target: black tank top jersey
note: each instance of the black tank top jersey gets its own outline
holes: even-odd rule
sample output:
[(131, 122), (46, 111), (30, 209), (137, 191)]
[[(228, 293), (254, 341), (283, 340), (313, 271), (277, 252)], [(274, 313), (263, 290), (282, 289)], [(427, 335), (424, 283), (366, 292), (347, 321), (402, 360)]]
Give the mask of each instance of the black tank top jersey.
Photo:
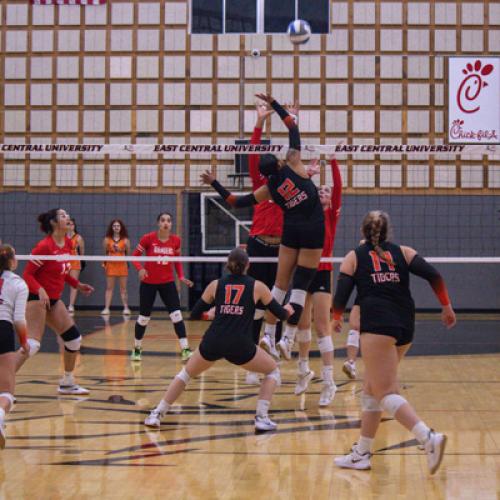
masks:
[(269, 177), (268, 185), (273, 201), (283, 209), (284, 213), (284, 223), (309, 223), (324, 222), (324, 213), (321, 205), (317, 188), (311, 179), (306, 179), (296, 174), (287, 164), (280, 169), (278, 174)]
[(215, 316), (206, 334), (227, 335), (235, 335), (240, 334), (247, 335), (252, 335), (252, 328), (255, 309), (254, 292), (255, 280), (247, 275), (241, 275), (229, 274), (218, 280), (215, 298)]
[(394, 265), (390, 265), (378, 257), (372, 244), (366, 243), (356, 248), (357, 268), (354, 275), (359, 301), (361, 306), (368, 301), (381, 300), (390, 302), (398, 312), (412, 314), (414, 310), (414, 304), (409, 287), (409, 271), (408, 266), (400, 246), (389, 242), (385, 242), (380, 245), (384, 252), (390, 253)]

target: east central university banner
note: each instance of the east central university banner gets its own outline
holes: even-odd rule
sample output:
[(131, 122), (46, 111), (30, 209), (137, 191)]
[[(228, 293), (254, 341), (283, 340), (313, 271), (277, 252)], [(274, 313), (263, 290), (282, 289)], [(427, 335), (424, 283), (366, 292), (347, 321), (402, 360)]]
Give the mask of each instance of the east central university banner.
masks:
[(106, 3), (107, 0), (31, 0), (31, 3), (37, 5), (54, 5), (52, 4), (61, 5), (98, 5)]
[(500, 144), (500, 57), (479, 57), (475, 56), (465, 57), (461, 56), (448, 58), (448, 144)]

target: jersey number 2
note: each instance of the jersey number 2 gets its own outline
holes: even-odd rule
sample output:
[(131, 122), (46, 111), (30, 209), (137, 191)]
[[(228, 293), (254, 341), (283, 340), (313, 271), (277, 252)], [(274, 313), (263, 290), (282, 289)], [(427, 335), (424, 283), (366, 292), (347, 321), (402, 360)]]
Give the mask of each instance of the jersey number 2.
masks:
[(245, 289), (245, 285), (225, 285), (225, 304), (232, 304), (236, 305), (239, 304), (242, 295)]
[[(379, 255), (374, 251), (370, 251), (369, 254), (371, 258), (374, 271), (377, 272), (381, 272), (382, 268), (381, 267), (381, 261)], [(386, 257), (388, 262), (384, 262), (388, 267), (390, 271), (395, 271), (395, 268), (393, 264), (387, 263), (390, 262), (394, 262), (394, 261), (390, 252), (387, 251), (383, 253), (387, 256)]]
[(287, 201), (288, 201), (299, 193), (300, 190), (296, 187), (292, 180), (288, 179), (286, 179), (279, 187), (277, 190), (280, 195)]

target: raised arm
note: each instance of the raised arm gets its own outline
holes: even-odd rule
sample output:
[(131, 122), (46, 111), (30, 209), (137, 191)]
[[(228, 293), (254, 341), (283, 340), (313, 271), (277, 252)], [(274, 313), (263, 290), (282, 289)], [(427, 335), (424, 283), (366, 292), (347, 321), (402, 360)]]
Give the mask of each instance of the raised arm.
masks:
[(268, 94), (259, 94), (255, 96), (270, 104), (273, 109), (275, 110), (287, 127), (289, 131), (289, 147), (296, 150), (300, 151), (301, 147), (300, 139), (300, 135), (298, 127), (293, 117), (288, 113), (286, 109), (277, 102), (273, 97)]
[(237, 196), (228, 191), (225, 187), (220, 184), (212, 173), (207, 170), (200, 176), (203, 183), (209, 185), (230, 205), (237, 208), (245, 207), (254, 205), (263, 201), (271, 199), (271, 196), (267, 185), (263, 185), (254, 192), (252, 193), (241, 196)]
[[(256, 105), (257, 119), (250, 141), (251, 144), (260, 144), (261, 142), (262, 131), (265, 121), (274, 111), (269, 105), (263, 103), (259, 103)], [(252, 190), (254, 191), (267, 182), (266, 178), (260, 174), (259, 167), (260, 155), (254, 154), (248, 155), (249, 173), (252, 183)]]

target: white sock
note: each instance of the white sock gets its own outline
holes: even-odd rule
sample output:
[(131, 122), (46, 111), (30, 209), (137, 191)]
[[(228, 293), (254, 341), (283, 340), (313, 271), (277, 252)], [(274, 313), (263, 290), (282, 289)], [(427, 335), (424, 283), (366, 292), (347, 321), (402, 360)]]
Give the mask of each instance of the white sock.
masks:
[(142, 346), (142, 339), (138, 340), (140, 339), (134, 339), (134, 346), (135, 348), (139, 348), (139, 350)]
[(308, 362), (308, 358), (299, 358), (298, 365), (298, 370), (300, 374), (307, 374), (310, 370)]
[(322, 378), (324, 383), (327, 384), (333, 385), (334, 384), (333, 375), (333, 366), (331, 365), (324, 365), (322, 369)]
[(363, 437), (365, 436), (360, 436), (358, 440), (356, 448), (357, 452), (361, 455), (371, 452), (372, 445), (373, 441), (373, 438)]
[(423, 444), (428, 440), (430, 429), (423, 421), (419, 421), (412, 429), (411, 431), (420, 443)]
[(290, 339), (291, 342), (294, 342), (297, 329), (297, 325), (291, 325), (287, 324), (284, 332), (283, 337)]
[(2, 408), (0, 408), (0, 426), (4, 424), (3, 423), (5, 418), (6, 413), (4, 409)]
[(171, 405), (164, 400), (162, 399), (157, 406), (157, 410), (162, 414), (167, 413), (169, 410), (171, 406)]
[(65, 380), (69, 380), (73, 381), (73, 372), (69, 371), (64, 371), (64, 378)]
[(271, 339), (273, 343), (275, 342), (276, 328), (276, 324), (271, 324), (265, 323), (264, 333), (267, 336)]
[(188, 341), (186, 337), (179, 339), (179, 342), (181, 349), (187, 349), (189, 346)]
[(262, 417), (266, 417), (268, 416), (268, 412), (270, 405), (270, 401), (264, 400), (258, 400), (257, 403), (256, 412), (257, 416)]

